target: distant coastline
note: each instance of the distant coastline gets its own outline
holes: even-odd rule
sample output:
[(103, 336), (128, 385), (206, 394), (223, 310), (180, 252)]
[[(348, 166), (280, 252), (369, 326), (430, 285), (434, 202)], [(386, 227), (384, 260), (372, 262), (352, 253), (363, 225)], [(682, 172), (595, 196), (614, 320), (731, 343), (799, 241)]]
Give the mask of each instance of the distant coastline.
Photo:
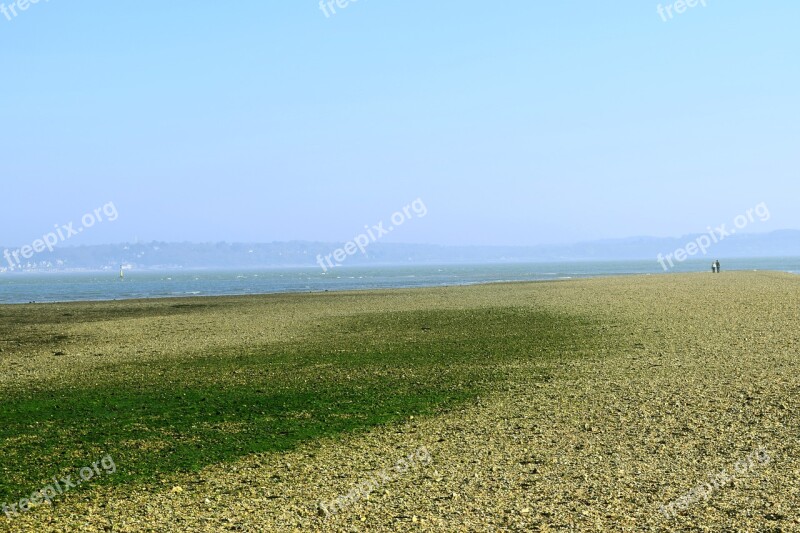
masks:
[[(316, 256), (327, 254), (342, 243), (292, 241), (268, 243), (176, 243), (158, 242), (87, 246), (61, 246), (34, 256), (22, 265), (15, 265), (12, 260), (0, 260), (0, 274), (19, 272), (118, 272), (122, 265), (126, 270), (251, 269), (296, 268), (318, 268)], [(660, 254), (667, 254), (704, 235), (688, 235), (674, 238), (636, 237), (560, 245), (514, 246), (449, 246), (376, 242), (365, 251), (348, 257), (347, 266), (380, 267), (403, 265), (429, 266), (435, 265), (551, 263), (568, 262), (631, 261), (656, 261)], [(709, 262), (716, 259), (800, 257), (800, 230), (781, 230), (768, 233), (739, 233), (708, 247), (705, 255), (698, 254), (688, 258), (687, 263), (700, 258)], [(0, 253), (15, 248), (0, 246)]]

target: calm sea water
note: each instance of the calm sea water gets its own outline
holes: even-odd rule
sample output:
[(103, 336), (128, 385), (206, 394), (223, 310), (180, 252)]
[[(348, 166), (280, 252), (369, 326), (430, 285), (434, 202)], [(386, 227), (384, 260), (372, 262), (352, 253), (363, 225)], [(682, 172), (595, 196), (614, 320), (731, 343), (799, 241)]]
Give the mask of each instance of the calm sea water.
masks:
[[(536, 281), (632, 274), (665, 274), (656, 261), (619, 261), (615, 262), (590, 262), (416, 266), (344, 267), (324, 273), (318, 268), (273, 269), (237, 271), (125, 271), (125, 280), (120, 280), (117, 272), (95, 273), (50, 273), (44, 274), (8, 273), (0, 274), (0, 303), (56, 302), (145, 298), (256, 294), (386, 288), (424, 287), (512, 281)], [(723, 274), (726, 270), (772, 270), (800, 273), (800, 258), (774, 258), (770, 259), (729, 259), (722, 263)], [(710, 271), (710, 261), (698, 260), (681, 263), (673, 272)]]

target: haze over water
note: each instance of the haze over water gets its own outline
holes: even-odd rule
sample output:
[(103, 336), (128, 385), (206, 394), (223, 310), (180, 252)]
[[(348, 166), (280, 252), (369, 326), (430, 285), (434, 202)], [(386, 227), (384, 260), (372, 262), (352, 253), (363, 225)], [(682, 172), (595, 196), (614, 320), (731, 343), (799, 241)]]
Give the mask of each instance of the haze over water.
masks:
[[(589, 261), (585, 262), (505, 264), (360, 267), (342, 267), (327, 273), (311, 268), (242, 270), (144, 271), (126, 271), (124, 280), (120, 280), (117, 272), (89, 273), (16, 274), (0, 276), (0, 303), (55, 302), (201, 296), (234, 295), (440, 286), (511, 281), (547, 281), (613, 275), (638, 274), (666, 275), (656, 261)], [(728, 270), (772, 270), (800, 273), (800, 258), (730, 259), (722, 264), (722, 275)], [(679, 264), (672, 272), (710, 272), (710, 260), (698, 259)]]

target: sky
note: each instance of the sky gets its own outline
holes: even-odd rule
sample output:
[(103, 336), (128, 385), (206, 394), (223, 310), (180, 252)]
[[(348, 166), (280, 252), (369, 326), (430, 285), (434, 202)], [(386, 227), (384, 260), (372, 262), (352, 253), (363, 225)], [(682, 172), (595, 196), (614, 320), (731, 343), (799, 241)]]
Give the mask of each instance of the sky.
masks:
[(770, 220), (756, 219), (745, 231), (800, 229), (798, 170), (800, 155), (800, 4), (794, 0), (763, 2), (706, 0), (684, 10), (670, 2), (504, 1), (363, 0), (322, 10), (317, 0), (127, 2), (43, 0), (19, 10), (18, 0), (0, 0), (0, 67), (0, 245), (22, 245), (112, 203), (117, 217), (85, 227), (69, 244), (96, 244), (140, 241), (263, 242), (298, 240), (344, 242), (419, 199), (427, 211), (395, 229), (384, 241), (456, 245), (537, 245), (634, 236), (682, 236), (733, 220), (759, 204), (769, 206)]

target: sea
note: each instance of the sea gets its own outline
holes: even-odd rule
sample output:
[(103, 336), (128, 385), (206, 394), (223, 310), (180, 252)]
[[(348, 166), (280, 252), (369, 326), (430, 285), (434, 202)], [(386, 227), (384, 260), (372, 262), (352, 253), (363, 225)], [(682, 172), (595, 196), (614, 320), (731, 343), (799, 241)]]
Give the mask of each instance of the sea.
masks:
[[(0, 273), (0, 304), (119, 300), (153, 298), (312, 292), (448, 286), (517, 281), (547, 281), (623, 275), (667, 275), (684, 272), (706, 272), (711, 275), (710, 260), (687, 260), (666, 272), (658, 262), (652, 261), (590, 261), (570, 262), (385, 266), (345, 266), (323, 272), (321, 268), (280, 268), (237, 270), (126, 270), (122, 280), (118, 271), (88, 272), (16, 273)], [(721, 261), (722, 273), (733, 270), (769, 270), (800, 274), (800, 258), (776, 258), (729, 259)]]

